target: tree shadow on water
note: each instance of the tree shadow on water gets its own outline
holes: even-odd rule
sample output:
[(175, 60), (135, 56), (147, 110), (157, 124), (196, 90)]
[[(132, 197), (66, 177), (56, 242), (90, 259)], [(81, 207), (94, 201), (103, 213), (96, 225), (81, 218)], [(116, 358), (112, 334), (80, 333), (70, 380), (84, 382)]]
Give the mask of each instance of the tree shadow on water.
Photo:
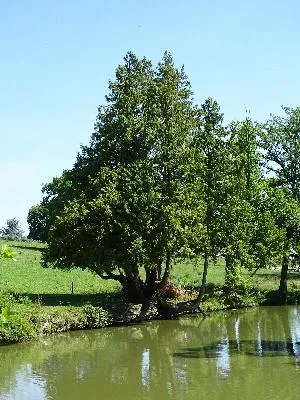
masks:
[(238, 342), (234, 340), (230, 340), (226, 341), (222, 341), (213, 343), (207, 346), (191, 348), (185, 348), (177, 352), (173, 353), (174, 357), (195, 359), (196, 358), (218, 358), (222, 355), (222, 351), (226, 350), (230, 355), (241, 354), (245, 354), (250, 356), (265, 357), (291, 356), (295, 357), (299, 357), (300, 353), (300, 342), (293, 343), (291, 340), (284, 341), (252, 340), (242, 340)]

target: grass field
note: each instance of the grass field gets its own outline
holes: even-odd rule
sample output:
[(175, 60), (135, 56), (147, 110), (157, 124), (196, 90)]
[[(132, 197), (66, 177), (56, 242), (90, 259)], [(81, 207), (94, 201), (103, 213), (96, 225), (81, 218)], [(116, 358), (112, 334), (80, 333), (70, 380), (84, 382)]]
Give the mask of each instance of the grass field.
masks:
[[(49, 268), (43, 268), (41, 265), (41, 258), (45, 245), (37, 243), (17, 242), (0, 242), (0, 246), (4, 244), (7, 245), (15, 252), (14, 257), (16, 261), (5, 259), (0, 261), (0, 292), (7, 292), (25, 295), (31, 298), (36, 298), (45, 299), (49, 298), (56, 299), (56, 305), (64, 304), (70, 300), (72, 293), (72, 281), (73, 283), (73, 298), (86, 297), (96, 297), (97, 295), (110, 294), (116, 292), (120, 289), (118, 283), (101, 279), (95, 274), (87, 270), (73, 269), (68, 271), (64, 270)], [(191, 264), (179, 263), (174, 266), (171, 275), (171, 281), (176, 284), (188, 287), (198, 287), (201, 281), (202, 269)], [(251, 272), (244, 270), (246, 278), (247, 276), (252, 286), (263, 289), (274, 290), (278, 288), (280, 276), (280, 269), (275, 270), (261, 269), (251, 278)], [(218, 286), (224, 284), (224, 264), (221, 258), (214, 265), (210, 265), (208, 273), (208, 283)], [(295, 288), (300, 288), (300, 272), (289, 271), (289, 285)]]
[(19, 294), (28, 296), (30, 298), (57, 298), (58, 303), (60, 298), (62, 303), (64, 300), (64, 296), (70, 296), (72, 293), (72, 282), (74, 297), (79, 295), (84, 296), (109, 293), (117, 291), (120, 288), (116, 282), (103, 280), (88, 270), (73, 269), (68, 271), (50, 268), (42, 268), (41, 263), (42, 253), (46, 245), (37, 243), (15, 242), (5, 242), (14, 252), (14, 257), (16, 261), (9, 259), (0, 260), (0, 292), (6, 292)]

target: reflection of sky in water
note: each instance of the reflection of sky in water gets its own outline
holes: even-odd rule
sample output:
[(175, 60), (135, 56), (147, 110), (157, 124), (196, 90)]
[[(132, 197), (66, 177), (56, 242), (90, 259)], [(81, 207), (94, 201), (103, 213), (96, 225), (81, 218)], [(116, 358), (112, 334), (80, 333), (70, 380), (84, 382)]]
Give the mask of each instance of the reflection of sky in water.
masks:
[(90, 371), (90, 365), (88, 361), (89, 360), (83, 360), (85, 361), (81, 361), (77, 366), (76, 364), (76, 380), (80, 382), (80, 381), (84, 381), (87, 378)]
[(181, 384), (187, 385), (188, 384), (187, 375), (186, 371), (182, 368), (175, 368), (175, 372), (177, 379), (177, 381)]
[(300, 363), (300, 310), (298, 306), (292, 309), (291, 322), (291, 336), (294, 354), (296, 358), (296, 362), (296, 366), (299, 370), (299, 365), (297, 365), (298, 364)]
[(240, 344), (239, 329), (239, 325), (240, 321), (238, 317), (235, 322), (235, 334), (236, 340), (238, 351), (240, 350)]
[(34, 375), (32, 371), (32, 366), (29, 364), (27, 364), (22, 366), (20, 370), (17, 373), (15, 378), (16, 382), (13, 390), (5, 395), (1, 394), (1, 400), (46, 400), (47, 398), (45, 387), (45, 381), (43, 377)]
[(262, 343), (261, 334), (260, 321), (258, 321), (257, 328), (257, 347), (258, 355), (261, 356), (262, 356)]
[(144, 386), (148, 386), (149, 384), (149, 380), (150, 376), (149, 372), (150, 366), (150, 350), (146, 348), (143, 350), (142, 357), (142, 383)]
[(217, 369), (221, 376), (228, 376), (230, 371), (230, 361), (229, 344), (228, 337), (221, 339), (221, 342), (218, 347), (216, 365), (217, 365)]

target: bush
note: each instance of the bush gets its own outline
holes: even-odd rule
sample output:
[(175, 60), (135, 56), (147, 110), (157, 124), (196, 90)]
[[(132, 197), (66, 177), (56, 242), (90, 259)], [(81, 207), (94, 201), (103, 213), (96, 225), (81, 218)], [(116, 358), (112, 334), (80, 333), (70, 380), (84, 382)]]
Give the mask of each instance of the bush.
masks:
[(9, 307), (4, 307), (0, 316), (0, 343), (13, 343), (20, 342), (25, 340), (29, 340), (37, 336), (36, 330), (33, 324), (29, 320), (25, 318), (20, 315), (11, 312)]
[(101, 328), (107, 326), (109, 322), (109, 318), (108, 313), (107, 311), (100, 307), (95, 307), (90, 304), (87, 304), (83, 306), (83, 311), (86, 318), (88, 327), (93, 328)]

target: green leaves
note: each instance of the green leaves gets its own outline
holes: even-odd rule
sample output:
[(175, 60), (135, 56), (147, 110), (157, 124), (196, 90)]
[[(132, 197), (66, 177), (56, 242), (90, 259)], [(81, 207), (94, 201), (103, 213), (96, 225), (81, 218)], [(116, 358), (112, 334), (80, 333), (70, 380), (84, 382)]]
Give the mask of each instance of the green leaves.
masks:
[(53, 216), (49, 237), (49, 249), (46, 260), (68, 267), (74, 265), (91, 268), (99, 273), (120, 268), (126, 275), (134, 267), (147, 267), (159, 264), (169, 250), (174, 255), (192, 251), (191, 247), (196, 240), (191, 238), (198, 220), (199, 198), (194, 195), (191, 171), (193, 164), (193, 149), (190, 145), (191, 132), (196, 126), (196, 113), (192, 101), (190, 85), (183, 71), (175, 68), (170, 53), (166, 53), (156, 68), (146, 59), (139, 59), (132, 53), (128, 53), (124, 59), (124, 64), (117, 68), (115, 81), (109, 83), (109, 93), (106, 98), (108, 104), (104, 107), (100, 107), (90, 145), (83, 147), (72, 170), (64, 171), (64, 176), (69, 178), (63, 184), (63, 177), (44, 187), (46, 195), (44, 204), (48, 204)]
[(12, 256), (15, 254), (11, 249), (10, 249), (6, 246), (2, 246), (0, 249), (0, 258), (11, 259), (15, 261), (17, 260)]
[(12, 318), (12, 313), (10, 307), (6, 306), (8, 307), (3, 307), (1, 310), (0, 318), (0, 322), (1, 322), (3, 326), (8, 325)]
[(45, 242), (47, 239), (49, 226), (49, 212), (48, 208), (44, 205), (40, 204), (41, 205), (32, 206), (28, 213), (27, 220), (29, 227), (29, 233), (28, 238), (34, 240)]
[(268, 121), (262, 125), (261, 144), (265, 152), (265, 163), (267, 170), (276, 176), (278, 186), (284, 186), (289, 190), (298, 201), (300, 201), (300, 165), (299, 161), (300, 157), (300, 109), (299, 107), (292, 109), (293, 108), (282, 107), (285, 113), (285, 117), (278, 117), (274, 116)]

